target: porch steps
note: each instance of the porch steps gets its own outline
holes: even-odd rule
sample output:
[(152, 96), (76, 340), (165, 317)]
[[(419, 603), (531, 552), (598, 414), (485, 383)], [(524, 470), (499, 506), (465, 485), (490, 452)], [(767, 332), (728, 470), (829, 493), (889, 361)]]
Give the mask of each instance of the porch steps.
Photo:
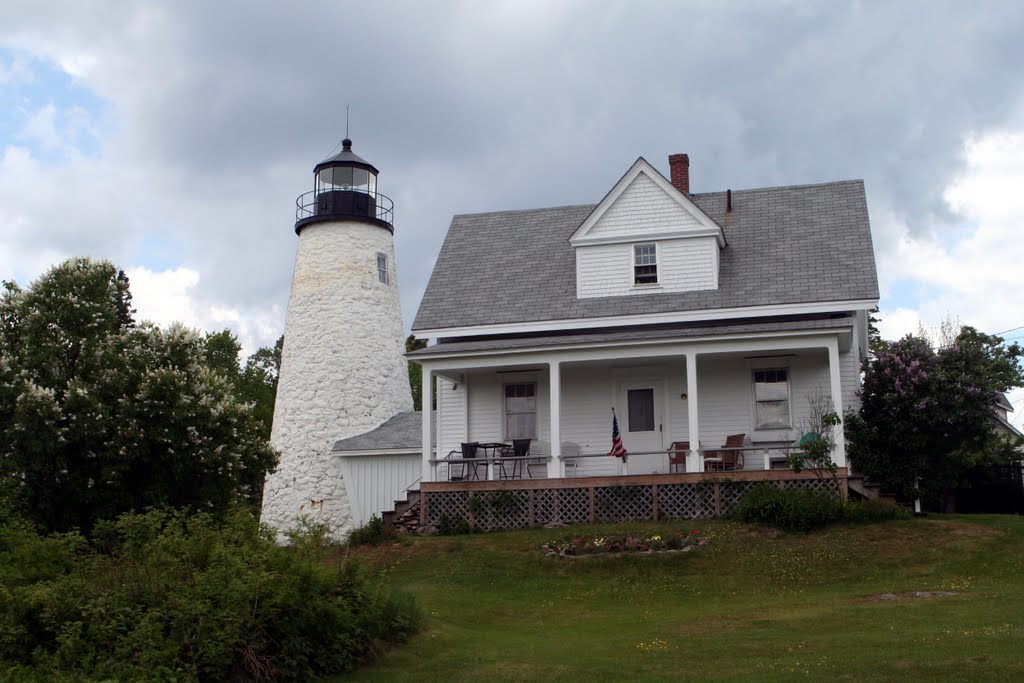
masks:
[(895, 503), (898, 502), (896, 496), (882, 490), (881, 485), (868, 481), (864, 476), (850, 475), (847, 480), (849, 491), (856, 494), (865, 500), (883, 500)]
[(395, 500), (393, 510), (382, 512), (382, 520), (387, 527), (399, 528), (415, 532), (419, 525), (420, 493), (418, 489), (408, 490), (406, 500)]

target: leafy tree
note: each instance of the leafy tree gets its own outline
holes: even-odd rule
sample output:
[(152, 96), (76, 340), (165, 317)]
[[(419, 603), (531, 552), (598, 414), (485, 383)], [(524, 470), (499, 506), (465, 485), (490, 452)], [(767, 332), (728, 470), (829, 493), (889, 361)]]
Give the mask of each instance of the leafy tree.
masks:
[[(409, 382), (415, 411), (422, 411), (422, 367), (418, 364), (408, 360)], [(427, 340), (418, 339), (413, 335), (409, 335), (405, 342), (406, 352), (411, 352), (427, 347)]]
[(244, 368), (239, 375), (237, 384), (240, 398), (251, 405), (254, 417), (260, 422), (261, 433), (269, 441), (272, 427), (284, 337), (280, 336), (273, 347), (262, 347), (249, 357)]
[(133, 323), (128, 278), (108, 262), (74, 259), (55, 267), (26, 290), (6, 282), (0, 301), (0, 496), (8, 499), (31, 521), (48, 530), (90, 529), (96, 521), (149, 506), (194, 506), (216, 511), (225, 509), (234, 500), (258, 501), (263, 477), (276, 463), (276, 455), (264, 439), (249, 407), (238, 402), (229, 379), (205, 365), (205, 339), (178, 325), (166, 330)]
[(239, 355), (241, 351), (241, 345), (229, 328), (219, 332), (206, 334), (204, 341), (204, 364), (209, 368), (217, 372), (236, 384), (240, 374)]
[(244, 368), (240, 367), (239, 360), (241, 346), (236, 337), (228, 328), (220, 332), (207, 334), (205, 338), (205, 364), (212, 370), (219, 373), (230, 382), (238, 399), (251, 406), (254, 417), (259, 421), (260, 432), (266, 440), (270, 439), (283, 344), (283, 336), (279, 338), (273, 347), (262, 347), (248, 358)]
[(1024, 383), (1021, 361), (1024, 352), (1017, 344), (1005, 345), (1002, 339), (964, 326), (949, 345), (936, 350), (924, 339), (908, 335), (880, 352), (865, 364), (860, 411), (846, 415), (846, 435), (850, 443), (850, 458), (855, 469), (907, 498), (928, 497), (935, 499), (949, 492), (969, 468), (978, 465), (993, 464), (1020, 457), (1013, 454), (1013, 445), (992, 430), (992, 410), (999, 392)]

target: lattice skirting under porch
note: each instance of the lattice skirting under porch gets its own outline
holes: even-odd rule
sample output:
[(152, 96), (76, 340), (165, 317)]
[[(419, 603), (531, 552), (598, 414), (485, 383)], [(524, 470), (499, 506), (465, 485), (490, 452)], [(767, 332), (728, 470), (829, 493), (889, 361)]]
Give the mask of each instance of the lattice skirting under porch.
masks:
[(675, 475), (554, 480), (525, 480), (498, 482), (446, 483), (424, 484), (421, 493), (421, 524), (441, 527), (465, 520), (472, 528), (482, 531), (521, 528), (558, 522), (569, 523), (640, 521), (668, 519), (698, 519), (729, 515), (752, 488), (763, 483), (789, 488), (826, 491), (842, 496), (847, 494), (846, 476), (818, 478), (811, 473), (751, 472), (735, 478), (694, 475)]

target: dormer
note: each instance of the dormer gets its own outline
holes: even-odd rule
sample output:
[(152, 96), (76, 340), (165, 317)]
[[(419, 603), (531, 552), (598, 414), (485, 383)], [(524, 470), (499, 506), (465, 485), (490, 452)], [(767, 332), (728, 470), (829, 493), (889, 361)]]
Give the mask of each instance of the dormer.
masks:
[(722, 229), (687, 197), (689, 173), (687, 155), (671, 155), (670, 160), (673, 178), (671, 183), (641, 156), (568, 239), (575, 251), (577, 280), (577, 298), (587, 298), (718, 289), (719, 251), (726, 245)]

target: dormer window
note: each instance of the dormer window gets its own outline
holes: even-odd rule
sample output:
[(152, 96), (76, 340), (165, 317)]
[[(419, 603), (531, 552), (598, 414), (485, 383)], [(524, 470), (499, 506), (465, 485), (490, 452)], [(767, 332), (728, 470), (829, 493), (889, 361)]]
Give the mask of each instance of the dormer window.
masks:
[(657, 249), (656, 244), (639, 244), (633, 246), (634, 254), (634, 285), (641, 285), (658, 284), (657, 259)]

